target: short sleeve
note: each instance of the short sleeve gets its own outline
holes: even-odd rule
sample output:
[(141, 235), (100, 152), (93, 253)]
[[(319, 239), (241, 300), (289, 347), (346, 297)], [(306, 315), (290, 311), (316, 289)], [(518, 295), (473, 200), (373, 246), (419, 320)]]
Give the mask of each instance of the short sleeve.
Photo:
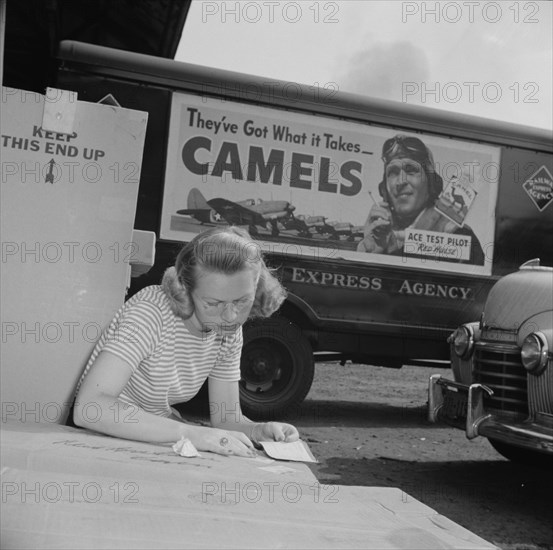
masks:
[(224, 338), (215, 364), (209, 376), (210, 378), (218, 380), (231, 382), (240, 380), (240, 361), (243, 343), (242, 327), (232, 335)]
[(163, 322), (162, 312), (158, 306), (150, 302), (144, 301), (137, 301), (123, 307), (111, 323), (105, 335), (105, 340), (101, 351), (107, 351), (126, 361), (134, 371), (143, 360), (153, 354), (160, 340)]

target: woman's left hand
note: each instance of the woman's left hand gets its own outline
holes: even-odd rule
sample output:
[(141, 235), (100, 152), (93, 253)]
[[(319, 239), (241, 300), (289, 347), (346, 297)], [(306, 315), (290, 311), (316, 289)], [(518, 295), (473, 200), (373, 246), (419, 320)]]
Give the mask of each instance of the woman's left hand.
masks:
[(263, 441), (277, 441), (290, 442), (297, 441), (299, 438), (298, 430), (291, 424), (276, 422), (268, 422), (264, 423), (256, 423), (252, 429), (250, 438), (255, 444)]

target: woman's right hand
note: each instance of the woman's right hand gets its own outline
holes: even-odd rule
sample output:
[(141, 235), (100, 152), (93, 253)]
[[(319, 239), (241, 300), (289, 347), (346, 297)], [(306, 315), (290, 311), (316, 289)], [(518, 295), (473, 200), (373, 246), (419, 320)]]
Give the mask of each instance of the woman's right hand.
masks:
[(228, 456), (232, 456), (255, 457), (257, 454), (251, 441), (246, 435), (240, 432), (208, 427), (200, 427), (192, 426), (187, 436), (198, 451), (207, 451)]

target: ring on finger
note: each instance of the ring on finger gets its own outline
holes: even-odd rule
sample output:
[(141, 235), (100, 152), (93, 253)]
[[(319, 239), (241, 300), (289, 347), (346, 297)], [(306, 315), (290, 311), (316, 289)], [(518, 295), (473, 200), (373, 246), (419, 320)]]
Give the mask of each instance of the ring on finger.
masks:
[(224, 437), (223, 436), (220, 440), (220, 445), (223, 447), (227, 446), (229, 442), (228, 438)]

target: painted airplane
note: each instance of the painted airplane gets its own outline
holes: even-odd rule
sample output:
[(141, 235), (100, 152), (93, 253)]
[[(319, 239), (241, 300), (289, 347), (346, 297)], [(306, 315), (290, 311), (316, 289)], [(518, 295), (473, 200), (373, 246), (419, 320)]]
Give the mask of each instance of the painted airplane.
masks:
[(332, 237), (337, 237), (337, 235), (334, 226), (330, 223), (326, 222), (326, 217), (321, 215), (315, 216), (303, 216), (301, 215), (297, 217), (300, 218), (312, 232), (322, 235), (328, 235)]
[(213, 224), (224, 223), (239, 225), (248, 225), (251, 235), (258, 234), (257, 226), (266, 228), (270, 225), (273, 236), (279, 236), (278, 222), (284, 223), (289, 220), (294, 218), (293, 212), (296, 208), (287, 201), (267, 201), (250, 199), (236, 202), (221, 198), (212, 199), (208, 201), (197, 188), (192, 188), (188, 196), (187, 203), (188, 209), (178, 210), (176, 214), (190, 215), (202, 223), (209, 223)]
[(364, 226), (354, 225), (348, 222), (341, 222), (333, 221), (327, 223), (333, 227), (335, 232), (335, 236), (339, 238), (344, 237), (349, 241), (354, 241), (356, 237), (363, 238), (364, 232)]

